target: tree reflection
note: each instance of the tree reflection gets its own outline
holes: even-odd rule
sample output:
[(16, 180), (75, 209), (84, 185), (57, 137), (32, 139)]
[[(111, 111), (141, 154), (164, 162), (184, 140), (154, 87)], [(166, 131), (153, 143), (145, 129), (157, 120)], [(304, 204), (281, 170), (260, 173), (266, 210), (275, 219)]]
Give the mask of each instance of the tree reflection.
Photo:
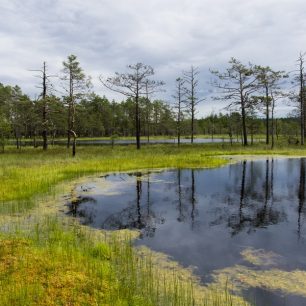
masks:
[(249, 223), (253, 220), (249, 217), (244, 215), (244, 210), (243, 212), (244, 206), (245, 197), (246, 179), (246, 168), (247, 162), (243, 161), (242, 165), (241, 180), (240, 188), (239, 201), (239, 205), (238, 214), (234, 214), (229, 217), (228, 222), (228, 226), (232, 228), (233, 230), (233, 234), (237, 234), (239, 232), (245, 227), (245, 223)]
[(68, 203), (67, 202), (68, 210), (67, 214), (72, 216), (76, 218), (77, 217), (82, 219), (82, 223), (86, 225), (91, 224), (93, 221), (95, 215), (95, 211), (94, 206), (89, 212), (84, 206), (80, 205), (84, 203), (84, 204), (88, 203), (92, 204), (96, 204), (97, 201), (93, 198), (92, 197), (84, 196), (77, 195), (76, 190), (72, 188), (71, 192)]
[(304, 206), (305, 198), (305, 160), (304, 158), (300, 160), (300, 175), (299, 180), (298, 199), (298, 236), (300, 239), (301, 235), (301, 222), (302, 214)]
[(197, 200), (196, 199), (197, 194), (196, 189), (195, 173), (193, 169), (190, 170), (190, 178), (187, 179), (190, 181), (190, 185), (185, 187), (183, 186), (182, 181), (182, 170), (178, 168), (177, 173), (177, 178), (174, 184), (177, 196), (174, 202), (177, 203), (177, 208), (178, 214), (177, 221), (186, 223), (190, 221), (191, 229), (194, 229), (196, 222), (196, 218), (198, 214), (198, 211), (196, 207)]
[[(238, 213), (233, 213), (228, 220), (228, 225), (232, 230), (232, 235), (236, 235), (243, 230), (247, 230), (247, 232), (273, 224), (277, 224), (285, 219), (285, 213), (273, 207), (274, 199), (274, 160), (266, 159), (264, 170), (264, 175), (258, 176), (258, 180), (263, 177), (261, 185), (256, 185), (252, 179), (249, 182), (252, 192), (246, 192), (247, 176), (247, 163), (245, 160), (242, 164), (241, 181), (239, 207)], [(255, 174), (251, 173), (251, 177)], [(251, 164), (251, 172), (252, 168), (252, 161)]]
[(181, 169), (178, 169), (177, 172), (177, 191), (178, 201), (177, 199), (178, 204), (177, 209), (179, 213), (177, 220), (179, 222), (184, 222), (186, 221), (185, 208), (184, 210), (183, 195), (181, 177)]
[[(266, 159), (265, 162), (244, 161), (239, 165), (233, 165), (229, 167), (229, 174), (226, 180), (219, 180), (219, 176), (201, 186), (210, 175), (205, 172), (197, 174), (194, 169), (173, 171), (166, 173), (166, 184), (153, 180), (150, 173), (142, 173), (130, 174), (133, 179), (132, 195), (129, 183), (126, 187), (133, 199), (129, 203), (110, 209), (101, 209), (97, 212), (98, 205), (86, 205), (96, 200), (87, 197), (81, 198), (74, 195), (75, 200), (70, 203), (69, 213), (76, 217), (81, 217), (87, 225), (94, 221), (96, 226), (106, 229), (118, 229), (135, 228), (140, 230), (144, 236), (153, 237), (158, 225), (165, 222), (165, 217), (175, 222), (188, 224), (193, 231), (197, 225), (225, 225), (232, 236), (244, 231), (250, 233), (260, 228), (264, 228), (283, 221), (291, 216), (284, 205), (275, 205), (282, 201), (278, 197), (279, 180), (274, 169), (278, 169), (274, 159)], [(305, 198), (305, 159), (301, 159), (297, 176), (298, 183), (292, 182), (288, 189), (294, 192), (293, 198), (298, 197), (297, 219), (298, 235), (301, 235)], [(121, 195), (121, 200), (125, 202), (126, 196)], [(198, 218), (201, 212), (203, 218)], [(160, 197), (166, 193), (166, 197)], [(289, 200), (293, 199), (291, 194)], [(94, 215), (101, 213), (98, 217)]]
[[(143, 177), (142, 173), (136, 173), (136, 200), (132, 202), (129, 206), (121, 211), (108, 216), (102, 224), (101, 227), (107, 229), (137, 229), (141, 230), (142, 235), (153, 237), (155, 232), (157, 224), (164, 223), (164, 219), (156, 215), (151, 207), (150, 188), (150, 173), (148, 173), (146, 177)], [(145, 180), (147, 181), (146, 188), (146, 199), (147, 200), (143, 201), (146, 205), (142, 205), (143, 194), (143, 184)]]
[(192, 168), (191, 173), (191, 208), (191, 225), (193, 230), (195, 223), (195, 218), (196, 210), (195, 206), (196, 202), (195, 193), (196, 193), (195, 186), (195, 182), (194, 171)]

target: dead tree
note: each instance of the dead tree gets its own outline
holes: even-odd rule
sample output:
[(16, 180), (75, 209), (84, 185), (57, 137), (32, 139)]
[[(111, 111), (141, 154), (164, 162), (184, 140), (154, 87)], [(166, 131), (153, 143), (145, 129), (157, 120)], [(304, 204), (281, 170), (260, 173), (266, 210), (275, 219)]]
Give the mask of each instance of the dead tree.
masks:
[(151, 116), (151, 109), (152, 109), (149, 97), (148, 86), (148, 81), (147, 79), (146, 86), (146, 116), (147, 132), (147, 143), (151, 142), (150, 141), (150, 132)]
[(198, 67), (191, 66), (190, 70), (189, 71), (185, 71), (183, 72), (184, 78), (184, 80), (186, 84), (185, 91), (186, 89), (186, 106), (191, 115), (191, 143), (193, 143), (194, 137), (194, 126), (196, 110), (196, 106), (205, 99), (200, 99), (198, 96), (198, 87), (199, 83), (198, 78), (199, 72)]
[(305, 90), (305, 74), (304, 70), (305, 54), (300, 53), (297, 61), (299, 70), (298, 71), (298, 75), (296, 78), (297, 82), (298, 80), (299, 88), (299, 95), (300, 115), (300, 141), (301, 145), (304, 145), (305, 141), (306, 131), (305, 126), (306, 122), (305, 109), (306, 105)]
[(176, 111), (177, 113), (177, 136), (178, 146), (180, 146), (181, 132), (181, 123), (183, 115), (183, 108), (184, 110), (183, 104), (185, 101), (185, 96), (184, 83), (185, 83), (184, 79), (180, 78), (177, 78), (176, 81), (176, 91), (174, 96), (173, 97), (175, 100), (175, 104), (174, 108), (178, 111)]
[(152, 67), (148, 65), (142, 63), (138, 63), (134, 65), (128, 65), (127, 67), (129, 71), (128, 73), (115, 73), (115, 76), (104, 79), (100, 75), (100, 80), (103, 85), (107, 88), (115, 92), (117, 92), (131, 98), (135, 101), (135, 119), (136, 141), (137, 149), (140, 149), (140, 129), (141, 131), (140, 115), (139, 98), (142, 96), (147, 96), (156, 92), (164, 83), (160, 81), (154, 81), (149, 78), (154, 75), (154, 71)]
[(47, 150), (48, 146), (48, 92), (52, 86), (50, 80), (51, 77), (57, 77), (54, 75), (48, 75), (47, 72), (47, 67), (46, 62), (43, 62), (43, 66), (42, 69), (36, 70), (29, 70), (32, 71), (39, 72), (40, 74), (35, 76), (41, 79), (41, 84), (42, 85), (36, 86), (42, 90), (42, 92), (40, 96), (42, 100), (42, 130), (43, 146), (43, 150)]

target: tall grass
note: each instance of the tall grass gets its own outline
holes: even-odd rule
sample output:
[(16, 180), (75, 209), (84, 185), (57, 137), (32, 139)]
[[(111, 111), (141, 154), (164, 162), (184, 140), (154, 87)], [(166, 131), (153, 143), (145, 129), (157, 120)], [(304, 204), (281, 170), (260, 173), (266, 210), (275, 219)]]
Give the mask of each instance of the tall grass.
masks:
[(150, 253), (140, 254), (132, 247), (131, 238), (128, 233), (122, 234), (117, 233), (105, 235), (101, 232), (89, 230), (71, 222), (65, 226), (55, 217), (46, 217), (39, 223), (29, 225), (28, 231), (17, 232), (0, 236), (0, 305), (128, 305), (169, 305), (178, 306), (201, 305), (247, 305), (242, 299), (229, 293), (226, 288), (218, 291), (208, 289), (199, 285), (191, 274), (183, 275), (184, 269), (171, 269), (161, 268), (154, 264)]

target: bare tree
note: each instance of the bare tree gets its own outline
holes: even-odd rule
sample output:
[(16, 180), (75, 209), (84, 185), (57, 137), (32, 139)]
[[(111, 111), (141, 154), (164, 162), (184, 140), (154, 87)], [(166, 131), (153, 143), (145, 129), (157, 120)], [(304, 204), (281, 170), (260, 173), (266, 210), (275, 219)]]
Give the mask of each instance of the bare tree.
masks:
[(67, 94), (64, 99), (68, 106), (67, 131), (67, 148), (71, 147), (70, 146), (71, 140), (71, 135), (73, 138), (73, 146), (72, 155), (75, 156), (76, 152), (76, 138), (75, 125), (76, 103), (80, 98), (82, 98), (90, 86), (90, 78), (86, 78), (86, 77), (75, 55), (69, 55), (66, 62), (64, 60), (63, 64), (62, 77), (61, 76), (62, 81), (69, 83), (63, 86)]
[(299, 94), (298, 98), (300, 110), (300, 139), (301, 145), (304, 145), (306, 133), (305, 125), (306, 123), (305, 109), (306, 105), (305, 88), (305, 74), (304, 67), (305, 57), (306, 53), (302, 54), (303, 53), (300, 53), (297, 61), (298, 63), (298, 74), (295, 79), (298, 82), (299, 86)]
[(147, 80), (146, 83), (146, 102), (145, 113), (147, 128), (147, 141), (149, 144), (150, 140), (150, 131), (151, 119), (151, 115), (152, 107), (150, 102), (148, 88), (148, 84), (149, 80)]
[(175, 94), (173, 97), (175, 100), (175, 104), (174, 108), (176, 109), (177, 119), (176, 121), (177, 125), (177, 136), (178, 146), (180, 146), (181, 132), (181, 123), (183, 115), (183, 111), (184, 107), (183, 106), (183, 102), (185, 102), (185, 94), (186, 94), (184, 86), (185, 82), (184, 79), (180, 78), (177, 78), (176, 81), (176, 89)]
[(184, 78), (184, 80), (187, 86), (186, 87), (186, 106), (188, 109), (191, 115), (191, 143), (193, 143), (194, 137), (194, 126), (196, 110), (196, 106), (205, 99), (200, 99), (198, 96), (198, 87), (199, 83), (198, 79), (199, 71), (198, 67), (191, 66), (190, 70), (188, 71), (183, 72)]
[(241, 113), (242, 123), (243, 145), (248, 145), (247, 133), (246, 120), (248, 110), (252, 108), (250, 97), (253, 93), (257, 91), (258, 87), (257, 81), (257, 77), (254, 73), (254, 69), (252, 64), (244, 65), (241, 62), (234, 58), (231, 58), (230, 62), (229, 60), (230, 67), (226, 69), (226, 72), (222, 73), (216, 70), (210, 70), (219, 80), (213, 81), (212, 85), (220, 90), (223, 95), (221, 98), (215, 98), (225, 100), (230, 102), (227, 108), (238, 107)]
[(32, 71), (39, 72), (40, 74), (35, 76), (41, 79), (41, 84), (42, 85), (36, 86), (42, 90), (42, 92), (40, 96), (42, 100), (42, 130), (43, 146), (43, 150), (47, 150), (48, 146), (48, 135), (47, 137), (48, 131), (48, 92), (52, 86), (50, 80), (51, 77), (55, 77), (55, 75), (48, 75), (47, 72), (47, 67), (46, 62), (43, 62), (43, 66), (42, 69), (34, 70), (29, 70)]
[(129, 71), (128, 73), (115, 73), (115, 76), (104, 79), (100, 76), (100, 80), (103, 85), (107, 88), (115, 92), (117, 92), (131, 98), (135, 101), (135, 119), (136, 137), (136, 141), (137, 149), (140, 149), (140, 115), (139, 98), (142, 96), (148, 97), (149, 95), (154, 93), (159, 90), (160, 86), (164, 85), (164, 83), (160, 81), (155, 81), (148, 78), (154, 75), (154, 71), (152, 67), (148, 65), (142, 63), (138, 63), (134, 65), (128, 65), (127, 67)]

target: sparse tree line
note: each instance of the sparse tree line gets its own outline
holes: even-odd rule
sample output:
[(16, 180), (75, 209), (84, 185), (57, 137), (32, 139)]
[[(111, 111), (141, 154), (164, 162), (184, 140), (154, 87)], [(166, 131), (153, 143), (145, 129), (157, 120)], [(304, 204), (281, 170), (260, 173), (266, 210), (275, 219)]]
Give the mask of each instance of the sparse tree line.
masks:
[[(216, 135), (221, 134), (228, 135), (231, 141), (242, 140), (243, 146), (253, 142), (254, 134), (265, 134), (265, 142), (273, 148), (276, 139), (280, 135), (294, 137), (299, 144), (304, 145), (306, 133), (306, 95), (304, 61), (305, 55), (301, 53), (298, 58), (296, 71), (289, 74), (283, 71), (275, 71), (271, 68), (250, 64), (245, 65), (233, 57), (229, 62), (228, 67), (225, 71), (210, 70), (213, 76), (210, 86), (214, 87), (214, 100), (227, 100), (227, 113), (209, 116), (201, 119), (196, 118), (199, 104), (204, 101), (203, 90), (210, 85), (199, 83), (199, 68), (192, 66), (189, 70), (182, 72), (175, 81), (175, 89), (172, 100), (167, 102), (159, 99), (153, 99), (159, 92), (164, 91), (164, 82), (153, 80), (154, 70), (151, 66), (140, 63), (127, 66), (127, 73), (117, 73), (111, 77), (100, 77), (101, 86), (121, 94), (124, 99), (119, 102), (112, 101), (93, 93), (90, 78), (86, 76), (75, 55), (70, 55), (63, 63), (63, 68), (58, 75), (50, 75), (45, 61), (40, 69), (35, 70), (39, 79), (39, 97), (34, 100), (22, 92), (20, 87), (6, 86), (0, 83), (0, 140), (3, 151), (6, 138), (15, 138), (17, 147), (21, 146), (21, 139), (32, 138), (34, 147), (38, 145), (37, 139), (42, 139), (42, 146), (45, 151), (58, 137), (67, 137), (67, 148), (72, 147), (72, 154), (76, 153), (76, 137), (97, 137), (106, 136), (114, 138), (122, 136), (136, 136), (136, 146), (140, 149), (140, 136), (146, 136), (148, 143), (151, 137), (159, 135), (177, 137), (178, 146), (182, 135), (189, 136), (192, 144), (196, 134)], [(279, 119), (275, 118), (275, 111), (280, 101), (287, 101), (296, 107), (296, 114), (290, 118)], [(52, 78), (58, 78), (60, 82), (59, 88), (54, 88)]]

